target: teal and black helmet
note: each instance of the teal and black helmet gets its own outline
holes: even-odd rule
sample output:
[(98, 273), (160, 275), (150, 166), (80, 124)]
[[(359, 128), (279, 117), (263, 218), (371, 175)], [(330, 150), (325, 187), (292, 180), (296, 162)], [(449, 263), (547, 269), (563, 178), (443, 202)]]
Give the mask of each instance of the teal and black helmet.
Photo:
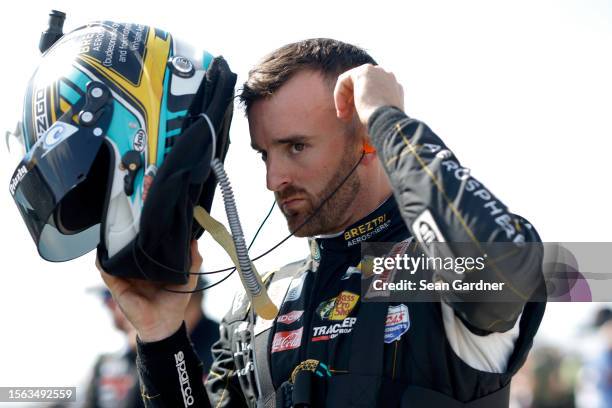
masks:
[(206, 52), (197, 52), (165, 31), (150, 26), (103, 21), (88, 24), (59, 37), (43, 54), (39, 65), (29, 82), (24, 100), (21, 134), (26, 153), (10, 181), (10, 191), (43, 258), (52, 261), (63, 261), (76, 258), (97, 247), (99, 260), (106, 271), (119, 276), (143, 277), (168, 282), (183, 282), (188, 277), (180, 273), (189, 267), (189, 242), (203, 232), (193, 221), (193, 207), (198, 204), (210, 211), (216, 182), (210, 171), (210, 163), (213, 158), (224, 160), (229, 144), (229, 130), (233, 109), (233, 94), (236, 78), (222, 57), (214, 57)]

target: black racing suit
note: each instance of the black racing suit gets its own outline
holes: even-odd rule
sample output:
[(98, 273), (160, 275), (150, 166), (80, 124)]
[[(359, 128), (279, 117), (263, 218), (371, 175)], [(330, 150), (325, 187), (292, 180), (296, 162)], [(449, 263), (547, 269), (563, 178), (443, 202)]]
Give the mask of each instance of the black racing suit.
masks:
[[(276, 393), (277, 405), (304, 402), (313, 406), (410, 406), (411, 401), (452, 401), (468, 402), (491, 395), (506, 387), (525, 359), (544, 312), (545, 303), (534, 302), (536, 290), (542, 288), (541, 266), (542, 254), (540, 245), (520, 245), (524, 242), (539, 242), (538, 235), (530, 224), (514, 214), (463, 168), (439, 138), (426, 126), (391, 106), (376, 110), (369, 123), (369, 133), (391, 182), (393, 195), (374, 211), (336, 236), (311, 238), (311, 255), (288, 275), (278, 272), (271, 284), (290, 278), (276, 321), (267, 325), (258, 320), (254, 326), (249, 323), (248, 303), (243, 296), (238, 298), (220, 325), (221, 338), (213, 347), (214, 362), (205, 389), (198, 380), (201, 370), (183, 327), (170, 338), (158, 342), (138, 345), (140, 372), (147, 406), (185, 406), (208, 407), (253, 406), (261, 389), (262, 375), (256, 381), (252, 363), (245, 356), (253, 354), (253, 337), (269, 329), (264, 357), (254, 361), (271, 367), (269, 379)], [(362, 302), (360, 245), (364, 242), (410, 242), (413, 236), (422, 245), (434, 241), (457, 242), (516, 242), (518, 251), (505, 266), (516, 271), (502, 278), (486, 269), (469, 275), (469, 279), (505, 280), (513, 285), (522, 301), (477, 303), (457, 301), (456, 297), (444, 302), (402, 302), (384, 303)], [(449, 317), (444, 308), (451, 311), (450, 320), (454, 319), (476, 339), (495, 340), (500, 333), (515, 333), (512, 346), (500, 363), (489, 369), (462, 354), (450, 337), (456, 334), (447, 327)], [(303, 381), (294, 375), (295, 387), (301, 380), (309, 391), (296, 393), (290, 380), (297, 365), (313, 375)], [(381, 307), (372, 304), (384, 305), (382, 319), (373, 317)]]
[[(144, 406), (141, 394), (136, 366), (136, 350), (130, 349), (124, 352), (112, 354), (104, 354), (99, 357), (95, 364), (92, 377), (88, 385), (83, 406), (87, 408), (139, 408)], [(218, 339), (218, 323), (210, 319), (206, 315), (202, 315), (189, 335), (192, 341), (194, 349), (205, 370), (204, 375), (208, 374), (208, 370), (212, 365), (211, 347)], [(70, 403), (66, 403), (60, 407), (71, 407)]]

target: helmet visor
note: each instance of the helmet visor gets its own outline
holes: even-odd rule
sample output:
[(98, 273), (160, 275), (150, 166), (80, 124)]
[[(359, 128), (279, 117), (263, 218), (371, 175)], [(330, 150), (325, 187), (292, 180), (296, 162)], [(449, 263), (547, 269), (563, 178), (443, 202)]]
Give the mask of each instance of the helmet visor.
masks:
[(83, 255), (96, 247), (100, 238), (100, 225), (105, 198), (106, 190), (103, 178), (108, 177), (110, 158), (107, 148), (102, 148), (104, 140), (102, 128), (96, 127), (79, 127), (62, 121), (63, 117), (56, 122), (39, 138), (14, 172), (9, 189), (35, 243), (41, 256), (48, 261), (66, 261)]

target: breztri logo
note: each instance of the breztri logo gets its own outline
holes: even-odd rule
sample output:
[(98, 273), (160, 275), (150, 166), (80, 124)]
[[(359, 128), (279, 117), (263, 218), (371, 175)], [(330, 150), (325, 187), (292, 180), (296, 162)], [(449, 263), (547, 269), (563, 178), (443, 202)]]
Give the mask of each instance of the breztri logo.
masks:
[(181, 387), (181, 391), (185, 408), (194, 405), (194, 399), (192, 395), (192, 389), (190, 385), (190, 380), (186, 368), (186, 364), (184, 360), (184, 352), (180, 351), (174, 355), (176, 364), (177, 371)]
[(9, 187), (12, 196), (14, 196), (16, 191), (17, 186), (23, 179), (27, 173), (27, 170), (25, 165), (23, 165), (17, 169), (15, 174), (11, 180)]

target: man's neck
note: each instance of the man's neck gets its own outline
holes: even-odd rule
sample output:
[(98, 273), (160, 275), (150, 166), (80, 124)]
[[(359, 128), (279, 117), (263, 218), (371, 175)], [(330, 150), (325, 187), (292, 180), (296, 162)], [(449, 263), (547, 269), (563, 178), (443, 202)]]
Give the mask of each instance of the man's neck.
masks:
[(343, 232), (348, 227), (354, 224), (368, 215), (378, 208), (391, 196), (392, 192), (390, 183), (381, 166), (378, 170), (372, 177), (371, 172), (369, 177), (361, 177), (361, 188), (354, 201), (356, 204), (351, 207), (352, 213), (342, 224), (335, 229), (335, 231), (325, 235), (331, 235)]

